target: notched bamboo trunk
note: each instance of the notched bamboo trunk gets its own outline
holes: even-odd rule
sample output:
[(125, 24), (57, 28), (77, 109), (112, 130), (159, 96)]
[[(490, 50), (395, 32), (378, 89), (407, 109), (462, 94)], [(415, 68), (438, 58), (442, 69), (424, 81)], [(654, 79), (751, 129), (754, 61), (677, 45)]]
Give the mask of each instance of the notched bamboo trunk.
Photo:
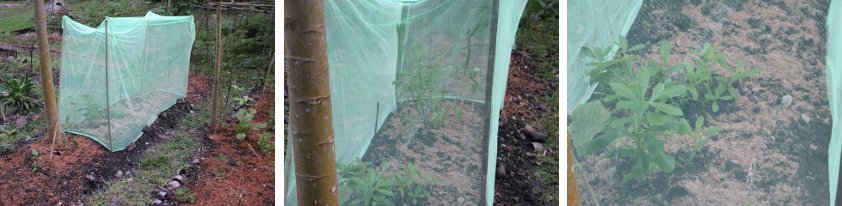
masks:
[(66, 142), (62, 136), (62, 134), (59, 130), (60, 126), (58, 119), (57, 106), (54, 86), (52, 77), (51, 60), (45, 16), (44, 1), (35, 1), (34, 9), (36, 32), (39, 53), (41, 72), (41, 78), (42, 90), (44, 94), (45, 108), (47, 119), (46, 125), (47, 127), (49, 137), (53, 139), (53, 143), (58, 143), (61, 147)]
[(322, 1), (285, 0), (285, 52), (288, 63), (290, 109), (290, 115), (294, 153), (295, 171), (297, 185), (297, 198), (299, 205), (338, 205), (338, 190), (334, 146), (334, 135), (332, 123), (332, 118), (328, 63), (326, 45), (325, 23)]

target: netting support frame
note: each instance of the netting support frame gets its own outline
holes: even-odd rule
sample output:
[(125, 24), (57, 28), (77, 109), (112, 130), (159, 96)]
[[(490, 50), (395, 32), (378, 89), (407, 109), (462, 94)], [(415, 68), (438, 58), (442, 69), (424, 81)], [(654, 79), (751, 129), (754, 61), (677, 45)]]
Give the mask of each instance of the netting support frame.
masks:
[[(492, 0), (492, 4), (489, 30), (490, 34), (489, 41), (489, 48), (488, 65), (486, 73), (487, 77), (486, 79), (485, 110), (489, 112), (487, 114), (488, 120), (484, 121), (483, 126), (484, 135), (482, 143), (483, 143), (483, 151), (481, 152), (483, 163), (481, 168), (484, 172), (486, 177), (488, 177), (489, 169), (489, 153), (491, 140), (490, 138), (498, 136), (496, 134), (492, 134), (491, 124), (493, 113), (495, 112), (492, 102), (493, 87), (495, 67), (498, 19), (499, 5), (499, 0)], [(489, 193), (487, 191), (487, 182), (492, 180), (486, 179), (481, 187), (481, 192), (485, 193), (481, 199), (482, 205), (491, 205), (493, 201), (493, 192)], [(487, 202), (490, 194), (492, 202)]]
[(109, 45), (108, 42), (109, 37), (108, 32), (108, 20), (107, 17), (104, 21), (105, 29), (104, 27), (105, 33), (105, 77), (106, 99), (105, 106), (107, 118), (107, 126), (109, 145), (109, 150), (113, 151), (113, 144), (111, 126), (110, 103), (109, 77), (108, 66), (109, 59), (108, 50)]

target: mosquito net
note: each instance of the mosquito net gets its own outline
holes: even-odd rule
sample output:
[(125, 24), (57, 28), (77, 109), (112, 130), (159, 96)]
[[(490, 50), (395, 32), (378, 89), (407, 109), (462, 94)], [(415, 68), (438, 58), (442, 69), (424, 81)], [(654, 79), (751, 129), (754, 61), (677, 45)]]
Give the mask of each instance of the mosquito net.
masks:
[(62, 23), (63, 31), (62, 54), (59, 93), (59, 116), (65, 131), (90, 137), (112, 151), (122, 150), (141, 136), (143, 128), (153, 123), (159, 113), (173, 105), (177, 99), (186, 96), (187, 82), (191, 48), (195, 37), (193, 16), (160, 16), (150, 12), (143, 17), (107, 17), (96, 29), (80, 24), (65, 16)]
[(723, 0), (609, 1), (576, 0), (568, 2), (568, 94), (569, 128), (579, 193), (584, 205), (833, 205), (836, 197), (841, 143), (838, 137), (839, 87), (838, 48), (839, 17), (834, 15), (841, 7), (836, 1), (807, 1)]
[[(480, 0), (460, 1), (433, 0), (415, 1), (377, 0), (373, 1), (329, 1), (325, 2), (325, 11), (336, 153), (340, 183), (338, 190), (341, 203), (360, 206), (372, 201), (414, 205), (441, 205), (462, 202), (473, 205), (492, 204), (496, 157), (498, 116), (502, 106), (506, 85), (510, 55), (521, 14), (526, 4), (526, 0), (506, 1)], [(294, 165), (291, 153), (286, 160), (286, 200), (289, 205), (296, 204)], [(365, 193), (374, 185), (380, 185), (385, 192)], [(287, 151), (293, 151), (289, 143)]]

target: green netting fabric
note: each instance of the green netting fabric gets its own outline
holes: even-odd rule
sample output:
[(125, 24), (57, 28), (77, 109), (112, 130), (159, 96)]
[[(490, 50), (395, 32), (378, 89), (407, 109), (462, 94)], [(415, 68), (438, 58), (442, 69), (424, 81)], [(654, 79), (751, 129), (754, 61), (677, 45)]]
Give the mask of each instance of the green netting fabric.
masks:
[(567, 112), (571, 113), (577, 104), (585, 103), (590, 97), (597, 85), (590, 82), (587, 73), (591, 67), (585, 65), (593, 61), (580, 54), (580, 48), (584, 46), (595, 48), (605, 48), (613, 45), (619, 36), (625, 36), (631, 27), (643, 1), (639, 0), (623, 1), (601, 0), (593, 1), (568, 1), (568, 27), (567, 31), (568, 35), (567, 59), (568, 91)]
[(838, 186), (838, 182), (840, 165), (840, 155), (842, 155), (842, 116), (842, 111), (840, 99), (842, 96), (842, 66), (838, 64), (842, 56), (842, 43), (840, 38), (842, 34), (842, 25), (834, 25), (842, 23), (842, 16), (839, 15), (839, 11), (842, 10), (842, 3), (836, 1), (831, 2), (827, 19), (827, 29), (828, 33), (827, 37), (826, 78), (830, 108), (832, 116), (832, 134), (828, 150), (828, 157), (830, 205), (836, 205), (835, 203)]
[[(510, 57), (518, 24), (527, 0), (500, 1), (496, 19), (492, 18), (493, 0), (450, 1), (446, 0), (401, 1), (395, 0), (325, 0), (325, 11), (335, 138), (335, 151), (338, 164), (346, 164), (368, 155), (374, 147), (411, 147), (412, 140), (427, 139), (440, 139), (431, 141), (454, 141), (443, 146), (442, 151), (448, 148), (463, 148), (456, 152), (441, 152), (441, 161), (464, 162), (464, 167), (448, 169), (463, 171), (457, 176), (444, 175), (442, 166), (430, 165), (427, 159), (407, 160), (397, 153), (373, 161), (393, 161), (392, 168), (397, 171), (411, 163), (417, 166), (420, 170), (442, 180), (432, 186), (433, 193), (463, 181), (470, 189), (452, 189), (461, 195), (453, 196), (448, 204), (456, 203), (458, 197), (462, 197), (466, 204), (491, 204), (493, 200), (496, 157), (498, 117), (503, 104)], [(447, 125), (465, 126), (457, 134), (437, 133), (442, 130), (425, 131), (421, 122), (423, 118), (442, 118)], [(288, 205), (296, 205), (294, 164), (289, 153), (286, 160), (286, 200)], [(446, 109), (436, 115), (435, 109), (415, 109), (418, 104), (440, 104)], [(378, 135), (392, 135), (398, 140), (372, 145)], [(347, 195), (340, 189), (340, 201), (344, 202)], [(491, 99), (491, 111), (485, 106), (487, 99)], [(490, 131), (484, 131), (484, 123), (490, 124)], [(492, 35), (491, 28), (496, 23), (496, 32)], [(444, 203), (432, 201), (426, 204), (435, 205)], [(450, 153), (463, 153), (458, 156), (449, 157)], [(288, 144), (288, 151), (292, 151), (292, 144)], [(474, 116), (470, 120), (462, 116)], [(487, 88), (489, 80), (494, 83)], [(431, 114), (426, 117), (418, 113)]]
[(112, 151), (121, 150), (140, 137), (143, 129), (154, 121), (159, 113), (173, 105), (178, 99), (186, 96), (190, 54), (195, 35), (193, 16), (162, 16), (149, 12), (143, 17), (108, 17), (96, 28), (85, 26), (67, 17), (63, 17), (63, 36), (59, 94), (59, 116), (65, 131), (90, 137)]

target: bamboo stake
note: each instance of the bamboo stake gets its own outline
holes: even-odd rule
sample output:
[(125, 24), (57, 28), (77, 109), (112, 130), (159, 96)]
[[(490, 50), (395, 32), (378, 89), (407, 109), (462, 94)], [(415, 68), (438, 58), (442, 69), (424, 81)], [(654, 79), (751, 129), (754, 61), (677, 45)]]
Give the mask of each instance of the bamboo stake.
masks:
[(290, 106), (290, 120), (292, 131), (293, 152), (298, 205), (338, 205), (338, 191), (334, 145), (329, 74), (329, 66), (327, 56), (324, 9), (323, 1), (311, 1), (285, 0), (285, 40), (286, 46), (285, 53), (295, 57), (301, 57), (309, 60), (298, 60), (290, 59), (288, 71)]
[(34, 10), (36, 25), (36, 36), (38, 45), (40, 60), (42, 89), (44, 94), (47, 119), (47, 128), (52, 137), (54, 142), (58, 138), (60, 146), (64, 144), (64, 140), (59, 137), (60, 136), (57, 130), (60, 128), (58, 120), (57, 102), (55, 95), (55, 89), (53, 84), (51, 63), (51, 59), (47, 34), (46, 18), (44, 8), (44, 2), (39, 0), (35, 1)]
[(217, 49), (215, 67), (214, 83), (213, 88), (212, 107), (210, 125), (210, 130), (215, 131), (217, 127), (217, 120), (218, 108), (219, 104), (218, 101), (218, 97), (220, 92), (220, 88), (219, 88), (221, 84), (220, 80), (221, 60), (222, 53), (221, 36), (221, 6), (218, 6), (216, 18), (217, 22), (216, 35), (216, 43)]

